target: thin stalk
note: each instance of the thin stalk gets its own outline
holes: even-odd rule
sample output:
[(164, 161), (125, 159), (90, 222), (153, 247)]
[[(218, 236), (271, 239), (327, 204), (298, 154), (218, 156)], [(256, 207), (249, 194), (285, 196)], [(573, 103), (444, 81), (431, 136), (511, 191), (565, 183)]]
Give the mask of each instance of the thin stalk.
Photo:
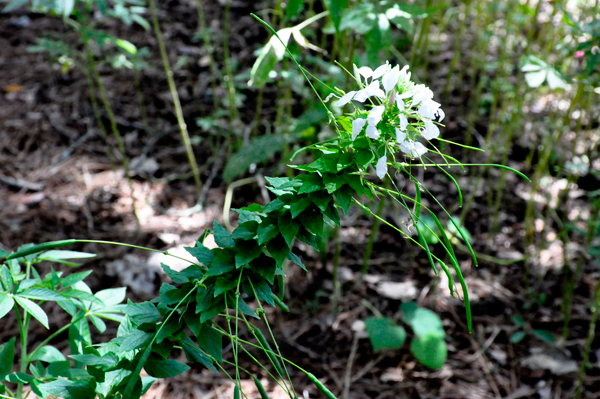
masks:
[(464, 10), (463, 17), (460, 22), (459, 28), (457, 32), (455, 32), (454, 53), (453, 58), (451, 62), (447, 80), (442, 93), (442, 97), (446, 96), (449, 90), (452, 85), (452, 78), (455, 69), (458, 64), (462, 50), (461, 48), (462, 34), (464, 30), (469, 13), (471, 0), (465, 0), (464, 5)]
[(149, 0), (153, 26), (165, 72), (167, 79), (170, 92), (174, 105), (176, 117), (191, 168), (194, 178), (196, 186), (197, 194), (200, 195), (202, 187), (198, 167), (190, 140), (176, 86), (166, 50), (162, 37), (156, 10), (156, 0)]
[(341, 298), (341, 285), (339, 279), (339, 263), (341, 251), (341, 246), (339, 234), (339, 226), (336, 225), (334, 229), (332, 237), (335, 243), (335, 247), (333, 261), (332, 260), (333, 266), (332, 278), (333, 282), (333, 293), (331, 301), (331, 307), (334, 311)]
[(587, 338), (582, 360), (576, 385), (575, 394), (574, 399), (578, 399), (580, 398), (587, 365), (592, 344), (595, 338), (596, 323), (598, 318), (598, 312), (600, 305), (600, 279), (596, 285), (594, 293), (594, 303), (592, 307), (592, 316), (590, 321), (590, 325)]
[(365, 249), (363, 260), (363, 264), (361, 270), (359, 279), (357, 283), (360, 284), (368, 270), (374, 244), (379, 228), (380, 221), (381, 215), (385, 206), (386, 200), (385, 202), (386, 197), (385, 196), (381, 198), (376, 211), (376, 217), (374, 217), (369, 240), (367, 245)]
[[(419, 31), (417, 38), (416, 43), (414, 43), (411, 49), (410, 66), (414, 71), (418, 65), (419, 59), (423, 51), (422, 43), (424, 38), (429, 32), (429, 26), (431, 22), (431, 15), (421, 20)], [(433, 0), (427, 0), (426, 4), (425, 9), (431, 8)]]
[[(15, 303), (14, 308), (17, 318), (19, 328), (21, 344), (21, 349), (20, 372), (26, 373), (27, 369), (27, 344), (28, 326), (27, 317), (28, 313), (24, 310), (24, 316), (22, 321), (17, 306)], [(22, 399), (22, 393), (24, 384), (20, 382), (17, 386), (17, 390), (16, 395), (17, 399)]]

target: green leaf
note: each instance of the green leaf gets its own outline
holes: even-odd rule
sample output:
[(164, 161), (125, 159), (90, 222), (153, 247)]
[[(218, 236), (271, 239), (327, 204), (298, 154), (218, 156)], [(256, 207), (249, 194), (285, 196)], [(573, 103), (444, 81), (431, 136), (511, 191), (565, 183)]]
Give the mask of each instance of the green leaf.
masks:
[(220, 363), (222, 362), (222, 334), (212, 327), (212, 322), (208, 322), (203, 324), (199, 332), (196, 336), (198, 345), (207, 353), (215, 359)]
[(365, 320), (365, 326), (374, 350), (377, 351), (387, 349), (393, 350), (402, 347), (406, 339), (406, 333), (404, 329), (396, 324), (392, 319), (380, 317), (372, 317)]
[(83, 280), (92, 273), (92, 270), (90, 270), (85, 272), (73, 273), (66, 277), (60, 280), (63, 287), (66, 288), (71, 286), (74, 284)]
[(264, 212), (268, 214), (278, 210), (284, 207), (286, 205), (285, 204), (281, 199), (277, 198), (265, 206), (264, 211)]
[(142, 348), (148, 344), (152, 340), (153, 335), (137, 329), (132, 331), (125, 336), (114, 339), (120, 346), (120, 352), (126, 352)]
[(421, 233), (425, 241), (429, 244), (434, 245), (440, 242), (438, 236), (439, 230), (433, 218), (429, 216), (422, 216), (417, 223), (417, 227)]
[(18, 292), (18, 296), (27, 298), (29, 299), (47, 301), (55, 301), (64, 300), (65, 298), (59, 294), (51, 290), (46, 288), (42, 288), (34, 287), (35, 288), (30, 288), (20, 292)]
[[(273, 239), (267, 243), (267, 248), (272, 257), (274, 258), (278, 267), (281, 268), (285, 259), (290, 251), (290, 247), (287, 244), (285, 239), (281, 236), (277, 236), (277, 237)], [(273, 284), (275, 282), (271, 279), (268, 280)]]
[(239, 225), (232, 233), (232, 238), (236, 240), (249, 240), (255, 238), (259, 224), (258, 222), (254, 221), (249, 221)]
[(311, 233), (303, 227), (301, 227), (297, 235), (297, 238), (301, 241), (313, 247), (315, 250), (319, 251), (319, 242), (318, 237)]
[(287, 256), (288, 257), (286, 258), (295, 263), (299, 266), (305, 271), (307, 271), (306, 267), (304, 265), (301, 260), (297, 255), (290, 251)]
[(339, 32), (340, 23), (342, 18), (342, 14), (343, 10), (347, 7), (348, 0), (330, 0), (329, 9), (331, 18), (333, 22), (335, 29)]
[(375, 158), (375, 156), (373, 152), (370, 148), (362, 148), (355, 152), (355, 157), (356, 161), (360, 166), (365, 167), (366, 167), (372, 163), (372, 162)]
[(279, 230), (276, 224), (276, 220), (271, 218), (266, 218), (263, 222), (258, 228), (257, 232), (259, 245), (262, 245), (275, 237), (279, 234)]
[(37, 258), (38, 261), (42, 261), (61, 262), (66, 259), (81, 259), (95, 257), (97, 254), (74, 251), (64, 250), (50, 250), (39, 255)]
[(0, 381), (4, 380), (4, 379), (10, 372), (13, 366), (14, 360), (15, 336), (8, 341), (1, 345), (0, 346)]
[(235, 257), (234, 253), (230, 250), (222, 249), (218, 251), (215, 258), (205, 276), (218, 276), (228, 272), (235, 269)]
[(266, 135), (251, 140), (249, 144), (242, 147), (240, 151), (229, 158), (223, 173), (223, 178), (226, 182), (230, 182), (238, 176), (244, 174), (252, 164), (259, 164), (268, 160), (283, 148), (283, 139), (278, 135)]
[(103, 356), (99, 356), (92, 354), (88, 354), (70, 355), (69, 357), (87, 366), (94, 366), (104, 371), (108, 371), (118, 363), (119, 359), (114, 353), (108, 353)]
[(222, 248), (231, 248), (235, 247), (235, 243), (230, 232), (219, 224), (216, 220), (213, 224), (214, 234), (214, 238), (217, 245)]
[(149, 375), (158, 378), (168, 378), (173, 377), (182, 373), (190, 369), (190, 367), (182, 363), (172, 359), (165, 360), (156, 358), (149, 358), (144, 365), (144, 368)]
[(328, 206), (324, 213), (325, 215), (326, 216), (338, 226), (340, 226), (340, 218), (339, 213), (332, 201)]
[(28, 383), (32, 382), (35, 378), (34, 377), (21, 372), (15, 372), (6, 376), (6, 380), (10, 382), (17, 383)]
[(323, 182), (328, 193), (331, 194), (333, 193), (340, 188), (345, 184), (345, 180), (343, 176), (339, 176), (335, 174), (331, 173), (324, 173), (323, 176)]
[(122, 307), (122, 312), (127, 315), (133, 324), (138, 325), (145, 323), (153, 323), (157, 321), (162, 317), (155, 305), (149, 302), (135, 303), (129, 302), (128, 304)]
[(69, 289), (61, 292), (61, 294), (64, 296), (76, 298), (82, 301), (90, 302), (96, 304), (100, 306), (104, 306), (104, 303), (98, 298), (92, 294), (86, 291), (78, 289)]
[(411, 303), (403, 303), (401, 307), (403, 311), (403, 320), (412, 327), (414, 333), (418, 336), (435, 336), (442, 338), (446, 335), (440, 318), (437, 314), (430, 310), (425, 308), (417, 307), (414, 303), (410, 302)]
[[(120, 288), (108, 289), (102, 290), (97, 292), (94, 296), (103, 302), (103, 308), (109, 308), (117, 305), (121, 303), (125, 300), (126, 294), (126, 287), (118, 287)], [(92, 311), (96, 308), (95, 304), (92, 305)]]
[(323, 190), (322, 191), (318, 191), (310, 193), (309, 197), (314, 204), (322, 211), (325, 212), (330, 201), (331, 201), (332, 197), (327, 191)]
[(335, 193), (335, 197), (337, 202), (340, 206), (345, 214), (347, 214), (353, 199), (354, 192), (348, 184), (343, 184)]
[(426, 335), (422, 336), (418, 336), (412, 340), (410, 347), (412, 353), (419, 362), (425, 366), (434, 369), (441, 369), (443, 366), (447, 358), (447, 347), (443, 338), (436, 335)]
[(324, 172), (337, 173), (338, 169), (338, 165), (339, 153), (334, 153), (330, 154), (326, 154), (322, 156), (313, 162), (309, 166), (312, 170), (317, 171)]
[(186, 276), (172, 269), (167, 265), (161, 262), (161, 266), (166, 275), (175, 283), (182, 284), (188, 282), (189, 280)]
[(39, 388), (42, 392), (54, 395), (57, 397), (67, 399), (93, 399), (96, 395), (95, 391), (96, 385), (96, 381), (92, 378), (83, 378), (85, 379), (73, 380), (60, 379), (44, 384), (40, 384)]
[(1, 319), (13, 309), (14, 304), (14, 300), (12, 296), (2, 292), (0, 292), (0, 319)]
[(17, 296), (14, 296), (14, 298), (18, 304), (26, 310), (30, 314), (35, 318), (47, 329), (49, 328), (48, 323), (48, 318), (46, 314), (41, 307), (29, 299)]
[(313, 206), (309, 208), (302, 212), (299, 218), (302, 225), (310, 231), (316, 235), (321, 237), (323, 234), (323, 216), (319, 209)]
[(292, 218), (293, 219), (295, 218), (310, 205), (311, 205), (312, 201), (308, 196), (295, 196), (291, 203), (290, 210)]
[(303, 182), (303, 183), (299, 190), (298, 189), (298, 194), (308, 193), (320, 190), (324, 188), (323, 183), (321, 177), (315, 174), (304, 174), (297, 177), (297, 179)]
[(263, 247), (259, 245), (256, 240), (252, 239), (253, 240), (241, 240), (237, 241), (235, 259), (235, 263), (236, 269), (248, 263), (262, 254)]
[(203, 353), (198, 349), (187, 335), (182, 334), (181, 339), (179, 341), (183, 350), (187, 360), (191, 362), (201, 363), (206, 367), (212, 371), (216, 373), (218, 372), (210, 358)]
[(213, 250), (206, 248), (200, 241), (196, 241), (196, 247), (185, 247), (186, 250), (193, 256), (202, 264), (208, 267), (212, 264), (215, 256)]
[(289, 0), (286, 7), (286, 13), (289, 19), (297, 15), (299, 11), (301, 6), (304, 4), (305, 0)]
[(37, 350), (33, 357), (30, 358), (30, 361), (42, 361), (50, 363), (58, 361), (65, 361), (66, 359), (62, 353), (59, 350), (52, 346), (46, 345)]
[(290, 212), (285, 212), (278, 220), (277, 224), (280, 232), (286, 243), (287, 243), (288, 247), (292, 247), (293, 241), (296, 236), (298, 232), (300, 227), (298, 223), (292, 219)]
[(14, 283), (13, 278), (9, 269), (6, 265), (3, 265), (1, 269), (0, 270), (0, 276), (2, 284), (4, 291), (9, 292), (11, 291), (14, 285)]
[(237, 287), (237, 278), (232, 275), (232, 273), (224, 276), (218, 277), (215, 282), (215, 286), (214, 295), (216, 297)]
[(526, 335), (526, 333), (522, 331), (516, 331), (510, 338), (510, 342), (513, 343), (518, 343), (522, 341), (525, 337)]
[[(274, 283), (274, 278), (277, 266), (276, 260), (263, 254), (258, 258), (253, 260), (250, 264), (250, 269), (260, 275), (266, 279), (272, 284)], [(282, 239), (283, 246), (286, 246)], [(283, 257), (285, 260), (285, 255)]]
[(540, 339), (545, 342), (550, 344), (554, 344), (556, 342), (555, 341), (554, 337), (550, 331), (541, 329), (533, 329), (532, 333)]
[(10, 255), (5, 259), (9, 260), (24, 257), (28, 255), (40, 252), (54, 248), (69, 245), (78, 241), (70, 238), (69, 240), (63, 240), (44, 243), (39, 244), (27, 247)]

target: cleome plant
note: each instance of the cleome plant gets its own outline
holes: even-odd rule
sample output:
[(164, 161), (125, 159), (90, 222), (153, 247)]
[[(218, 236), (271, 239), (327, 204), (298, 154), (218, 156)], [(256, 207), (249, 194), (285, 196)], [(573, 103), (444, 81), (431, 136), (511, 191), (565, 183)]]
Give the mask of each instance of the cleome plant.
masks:
[[(189, 362), (201, 364), (216, 372), (221, 371), (235, 383), (234, 398), (248, 397), (241, 389), (242, 373), (253, 379), (263, 399), (269, 398), (258, 377), (238, 363), (242, 355), (253, 361), (292, 398), (298, 398), (290, 377), (290, 366), (299, 369), (327, 398), (336, 398), (317, 377), (282, 355), (266, 316), (265, 306), (275, 306), (288, 311), (283, 301), (284, 263), (287, 259), (306, 270), (302, 260), (293, 250), (296, 239), (318, 250), (325, 224), (340, 225), (340, 209), (345, 215), (353, 204), (373, 216), (368, 201), (386, 197), (399, 203), (408, 213), (417, 237), (375, 215), (425, 251), (433, 270), (441, 269), (448, 277), (450, 291), (456, 295), (455, 278), (461, 286), (470, 330), (471, 318), (467, 288), (451, 243), (437, 215), (421, 203), (421, 193), (431, 196), (475, 257), (463, 230), (414, 174), (418, 168), (437, 168), (460, 188), (446, 168), (464, 167), (459, 161), (444, 154), (434, 143), (450, 143), (440, 138), (439, 126), (445, 115), (429, 87), (412, 82), (409, 67), (392, 66), (387, 62), (374, 70), (367, 67), (356, 68), (350, 75), (357, 89), (348, 92), (328, 87), (331, 94), (325, 101), (316, 93), (337, 133), (336, 137), (304, 148), (316, 153), (313, 163), (289, 166), (300, 172), (296, 176), (267, 178), (274, 200), (264, 206), (256, 204), (235, 210), (239, 215), (238, 226), (231, 232), (216, 222), (187, 250), (198, 261), (178, 272), (163, 264), (163, 270), (172, 281), (161, 286), (159, 296), (149, 302), (124, 304), (125, 288), (93, 292), (83, 281), (89, 272), (77, 273), (66, 276), (52, 270), (44, 276), (39, 275), (38, 262), (49, 261), (75, 265), (70, 260), (94, 255), (56, 249), (70, 244), (92, 242), (142, 248), (126, 244), (87, 240), (68, 240), (25, 246), (12, 253), (1, 252), (0, 318), (15, 312), (20, 336), (0, 345), (0, 398), (23, 399), (31, 392), (42, 399), (52, 395), (69, 399), (140, 398), (156, 378), (169, 378), (188, 370), (189, 366), (173, 358), (182, 350)], [(432, 317), (425, 310), (406, 305), (405, 321), (412, 325), (416, 335), (410, 350), (425, 364), (435, 368), (445, 360), (444, 332), (441, 323), (432, 331), (419, 332), (418, 317)], [(28, 331), (34, 319), (48, 329), (48, 318), (42, 306), (47, 302), (54, 302), (71, 316), (71, 322), (55, 331), (33, 350), (28, 345)], [(101, 333), (107, 330), (103, 318), (119, 322), (117, 336), (106, 342), (93, 344), (90, 332), (91, 325)], [(396, 186), (395, 173), (405, 175), (416, 187), (414, 199)], [(431, 253), (425, 235), (436, 234), (449, 262)], [(50, 344), (63, 332), (68, 332), (69, 352), (67, 357)], [(441, 348), (440, 359), (427, 360), (427, 345)], [(209, 249), (202, 244), (211, 233), (218, 248)], [(225, 342), (231, 343), (232, 362), (222, 355)], [(311, 76), (287, 51), (313, 89)], [(431, 217), (438, 229), (419, 222), (422, 215)], [(376, 335), (378, 322), (370, 320), (368, 328), (372, 338)], [(268, 363), (255, 357), (257, 348), (265, 353)], [(333, 112), (344, 107), (352, 109), (336, 118)], [(379, 342), (378, 348), (398, 346)], [(21, 353), (15, 364), (15, 352), (18, 347)], [(332, 112), (326, 104), (333, 102)], [(142, 368), (148, 376), (141, 377)]]

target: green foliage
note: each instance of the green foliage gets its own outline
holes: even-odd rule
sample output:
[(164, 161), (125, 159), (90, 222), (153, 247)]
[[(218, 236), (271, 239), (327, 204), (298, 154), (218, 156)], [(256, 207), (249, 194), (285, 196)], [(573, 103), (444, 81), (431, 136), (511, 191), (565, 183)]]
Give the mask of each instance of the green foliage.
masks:
[(240, 151), (233, 155), (227, 162), (223, 175), (224, 180), (229, 182), (247, 171), (250, 165), (264, 162), (272, 158), (275, 154), (283, 149), (283, 141), (280, 136), (269, 135), (253, 139), (248, 145), (243, 147)]

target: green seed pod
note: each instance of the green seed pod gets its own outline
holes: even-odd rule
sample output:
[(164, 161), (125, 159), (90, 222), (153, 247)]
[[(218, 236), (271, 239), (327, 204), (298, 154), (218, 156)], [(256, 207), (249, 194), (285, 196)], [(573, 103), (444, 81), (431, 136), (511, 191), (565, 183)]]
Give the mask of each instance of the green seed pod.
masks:
[(265, 337), (260, 329), (255, 327), (254, 329), (255, 335), (260, 344), (263, 348), (267, 350), (267, 355), (275, 368), (277, 372), (280, 376), (284, 376), (283, 368), (277, 357), (274, 353)]
[(234, 399), (240, 399), (240, 392), (239, 387), (237, 384), (234, 389)]
[(278, 275), (277, 278), (279, 290), (279, 294), (278, 299), (279, 297), (280, 301), (283, 301), (284, 298), (285, 288), (284, 276), (280, 275)]
[(328, 399), (337, 399), (333, 393), (323, 384), (311, 373), (307, 373), (308, 378), (314, 383), (318, 390), (324, 394)]
[(260, 394), (261, 398), (262, 399), (270, 399), (265, 389), (259, 380), (254, 376), (253, 375), (254, 382)]
[(282, 309), (287, 312), (289, 312), (289, 308), (288, 307), (278, 296), (273, 293), (271, 293), (273, 299), (276, 305)]

